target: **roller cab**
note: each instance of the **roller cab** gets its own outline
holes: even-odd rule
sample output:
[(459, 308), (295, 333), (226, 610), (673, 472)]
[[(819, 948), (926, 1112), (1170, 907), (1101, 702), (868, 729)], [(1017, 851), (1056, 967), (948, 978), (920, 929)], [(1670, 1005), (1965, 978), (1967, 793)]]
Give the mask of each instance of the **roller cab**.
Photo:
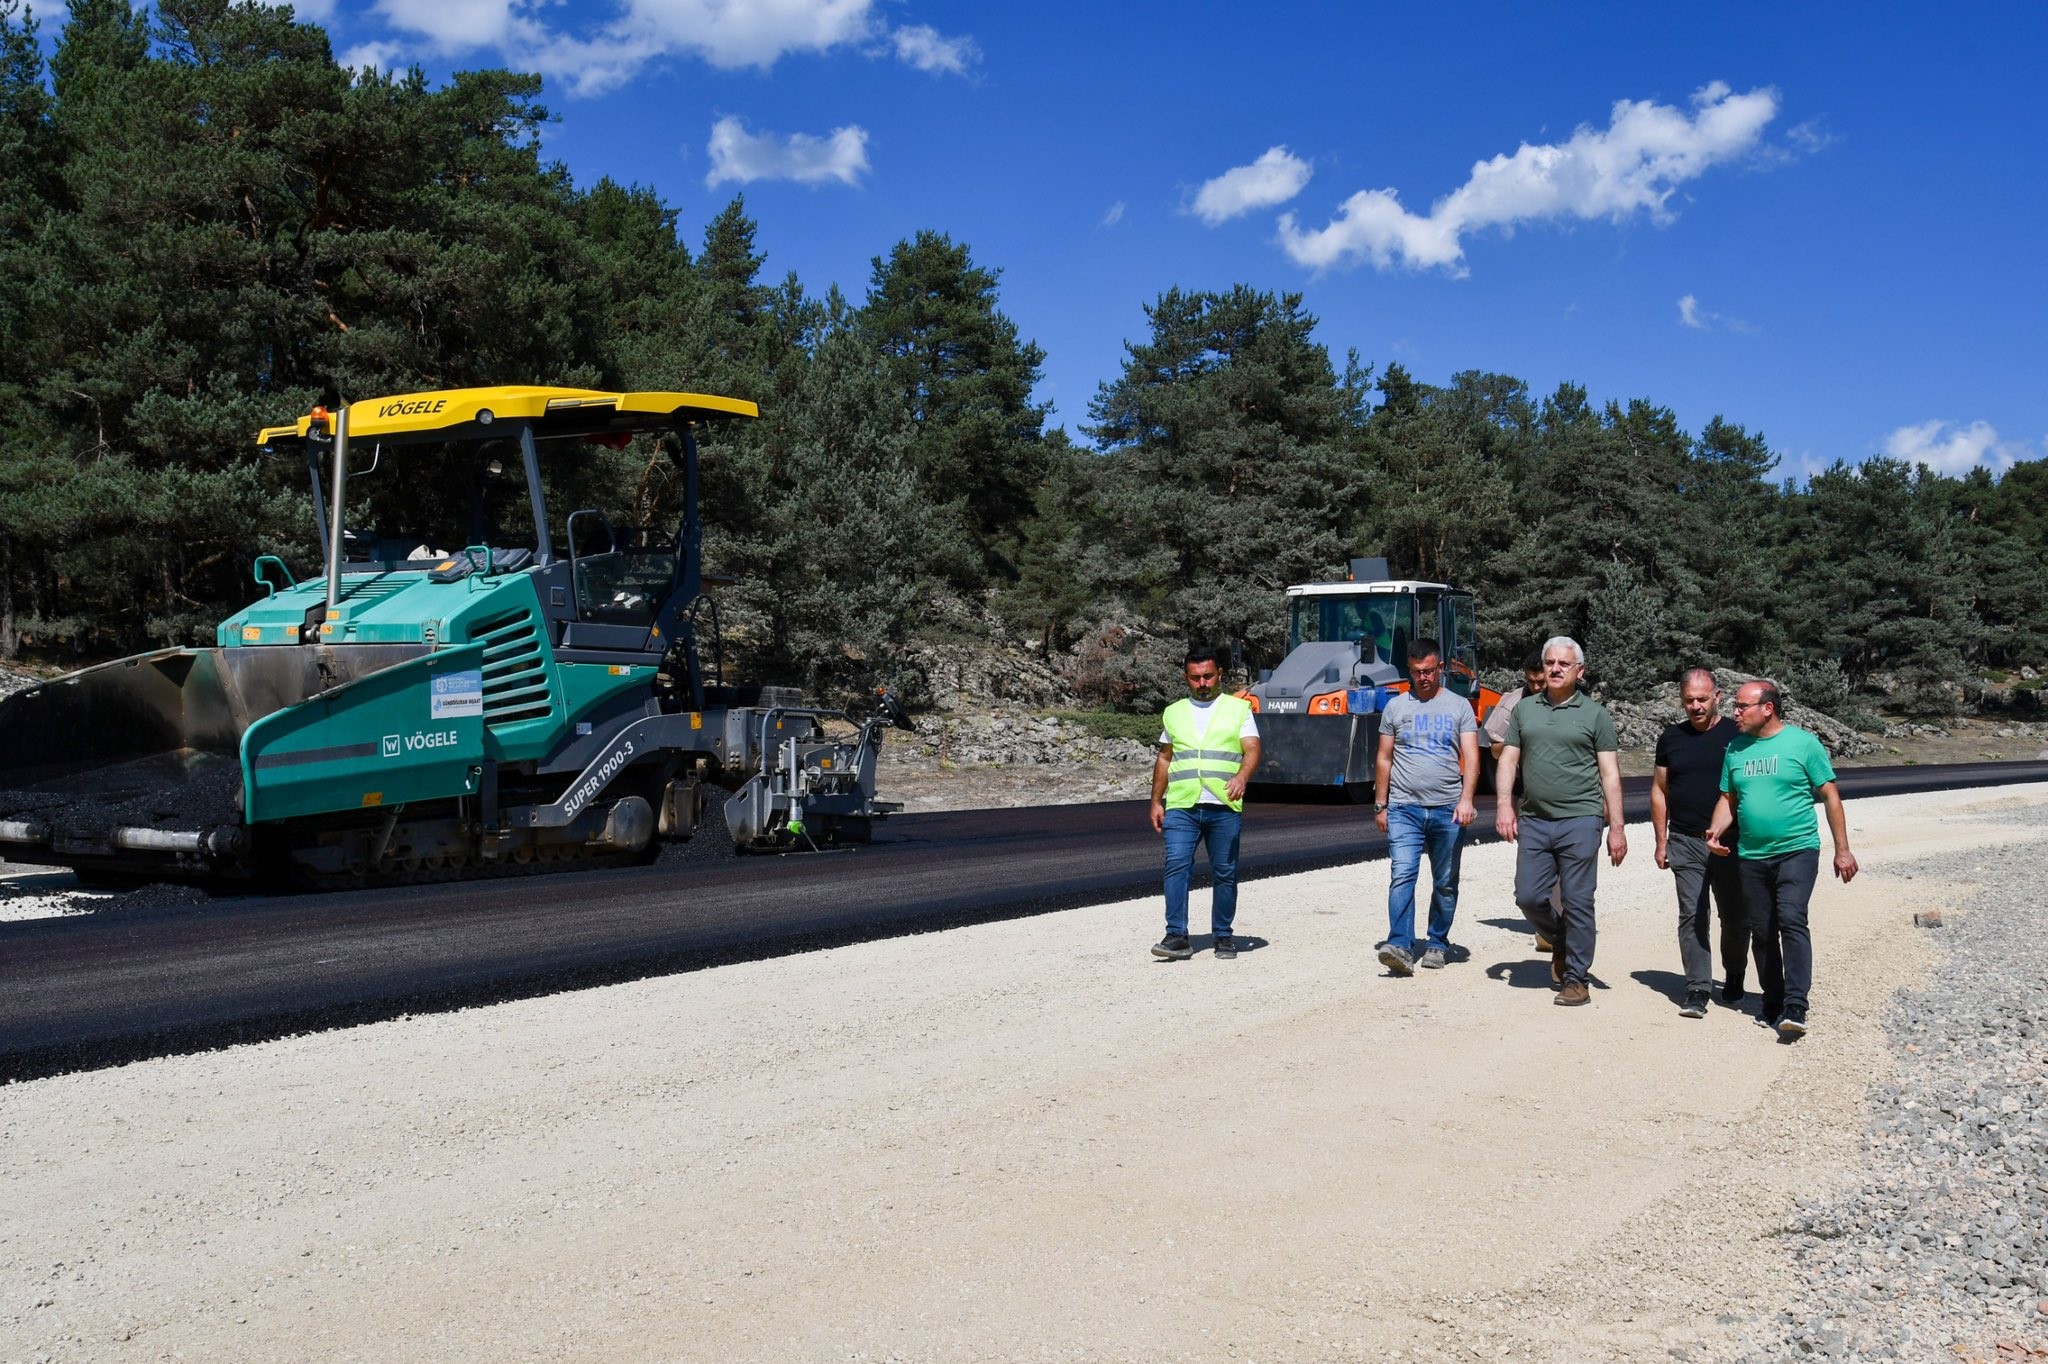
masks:
[[(1284, 799), (1310, 792), (1342, 791), (1357, 802), (1372, 800), (1381, 713), (1394, 696), (1409, 689), (1407, 649), (1415, 639), (1435, 639), (1443, 650), (1446, 688), (1470, 700), (1481, 720), (1499, 695), (1479, 684), (1477, 668), (1477, 610), (1473, 594), (1446, 584), (1388, 577), (1384, 559), (1355, 560), (1352, 580), (1292, 585), (1286, 589), (1289, 610), (1288, 655), (1243, 694), (1256, 711), (1262, 753), (1253, 790), (1269, 798)], [(1482, 753), (1481, 787), (1490, 790), (1491, 758)]]

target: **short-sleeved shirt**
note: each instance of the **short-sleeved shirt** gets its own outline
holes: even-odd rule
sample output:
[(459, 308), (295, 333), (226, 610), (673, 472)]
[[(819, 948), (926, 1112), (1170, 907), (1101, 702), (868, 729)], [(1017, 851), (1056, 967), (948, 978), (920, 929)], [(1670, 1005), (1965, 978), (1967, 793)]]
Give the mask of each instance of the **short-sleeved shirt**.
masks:
[(1468, 699), (1441, 687), (1427, 703), (1406, 692), (1393, 697), (1381, 715), (1380, 733), (1395, 740), (1388, 793), (1390, 803), (1429, 806), (1455, 805), (1463, 794), (1460, 757), (1460, 736), (1477, 733), (1477, 723)]
[[(1258, 738), (1255, 713), (1248, 711), (1239, 731), (1239, 741)], [(1197, 798), (1196, 804), (1223, 805), (1227, 803), (1204, 783)], [(1191, 697), (1187, 700), (1199, 717), (1206, 718), (1206, 712), (1214, 705), (1214, 701), (1204, 702), (1195, 700)], [(1157, 741), (1160, 746), (1168, 745), (1171, 741), (1166, 731), (1162, 729)]]
[(1700, 837), (1705, 835), (1721, 793), (1721, 777), (1726, 750), (1742, 731), (1727, 717), (1720, 717), (1703, 732), (1688, 722), (1673, 723), (1660, 734), (1655, 753), (1655, 765), (1667, 771), (1667, 819), (1670, 832)]
[(1724, 758), (1720, 789), (1735, 796), (1741, 823), (1737, 854), (1743, 858), (1764, 858), (1821, 847), (1814, 801), (1820, 788), (1837, 778), (1824, 746), (1810, 731), (1788, 723), (1768, 739), (1743, 734), (1731, 742)]
[(1546, 693), (1526, 698), (1513, 709), (1504, 743), (1520, 750), (1518, 771), (1523, 775), (1523, 815), (1540, 819), (1564, 819), (1605, 814), (1597, 754), (1618, 751), (1618, 739), (1608, 712), (1582, 692), (1576, 691), (1562, 704), (1551, 702)]
[(1512, 710), (1530, 694), (1526, 687), (1518, 687), (1502, 695), (1500, 699), (1489, 711), (1483, 729), (1489, 744), (1504, 743)]

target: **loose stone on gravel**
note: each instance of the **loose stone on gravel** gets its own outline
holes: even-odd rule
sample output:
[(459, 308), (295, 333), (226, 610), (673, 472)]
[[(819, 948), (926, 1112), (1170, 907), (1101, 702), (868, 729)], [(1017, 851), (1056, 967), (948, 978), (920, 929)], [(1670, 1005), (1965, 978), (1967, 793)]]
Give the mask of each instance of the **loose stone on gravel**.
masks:
[[(1900, 992), (1886, 1023), (1898, 1074), (1873, 1088), (1862, 1181), (1847, 1194), (1802, 1206), (1785, 1229), (1796, 1258), (1803, 1291), (1775, 1326), (1751, 1335), (1766, 1347), (1755, 1359), (1838, 1357), (1967, 1360), (2028, 1357), (2048, 1342), (2048, 1104), (2048, 906), (2039, 894), (2040, 843), (1945, 853), (1900, 871), (1936, 885), (1970, 883), (1940, 940), (1950, 953), (1926, 989)], [(2030, 825), (2048, 824), (2048, 811), (2029, 806), (2001, 818)]]

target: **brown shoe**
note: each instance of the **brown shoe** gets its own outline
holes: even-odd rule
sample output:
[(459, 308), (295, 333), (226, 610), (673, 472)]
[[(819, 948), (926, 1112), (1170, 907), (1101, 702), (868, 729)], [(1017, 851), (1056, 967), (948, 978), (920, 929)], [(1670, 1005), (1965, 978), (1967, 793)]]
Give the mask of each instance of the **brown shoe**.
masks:
[(1576, 1006), (1588, 1004), (1590, 998), (1588, 986), (1582, 982), (1565, 983), (1560, 992), (1554, 999), (1554, 1004), (1561, 1006)]
[(1554, 987), (1564, 984), (1566, 960), (1566, 948), (1560, 941), (1551, 948), (1551, 980)]

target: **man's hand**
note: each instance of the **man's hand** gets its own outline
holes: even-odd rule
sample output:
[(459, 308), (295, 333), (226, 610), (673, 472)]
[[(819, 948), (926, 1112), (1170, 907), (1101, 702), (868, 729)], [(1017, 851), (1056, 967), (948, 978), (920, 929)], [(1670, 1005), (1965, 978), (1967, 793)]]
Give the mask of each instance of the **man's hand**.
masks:
[(1661, 870), (1669, 870), (1668, 844), (1666, 839), (1660, 838), (1656, 843), (1654, 854), (1655, 865)]
[(1513, 794), (1515, 778), (1519, 768), (1521, 751), (1519, 747), (1503, 745), (1496, 753), (1497, 763), (1494, 784), (1496, 796), (1496, 832), (1501, 839), (1511, 842), (1517, 840), (1518, 822), (1514, 807)]
[(1822, 785), (1817, 793), (1825, 805), (1834, 850), (1834, 870), (1837, 877), (1846, 884), (1856, 875), (1859, 869), (1857, 861), (1849, 849), (1849, 837), (1845, 811), (1837, 782), (1831, 781)]
[(1624, 829), (1620, 826), (1613, 826), (1608, 831), (1607, 843), (1611, 864), (1617, 867), (1622, 864), (1627, 854), (1628, 846)]
[(1249, 778), (1248, 772), (1241, 768), (1226, 782), (1226, 794), (1229, 800), (1233, 802), (1241, 801), (1244, 797)]
[(1454, 813), (1455, 822), (1461, 827), (1471, 825), (1476, 818), (1476, 808), (1474, 803), (1470, 798), (1459, 800)]
[(1733, 851), (1723, 840), (1733, 824), (1735, 815), (1735, 804), (1729, 793), (1723, 793), (1719, 798), (1710, 820), (1706, 838), (1706, 846), (1712, 855), (1724, 857), (1732, 855)]
[(1388, 812), (1384, 807), (1375, 811), (1374, 822), (1378, 831), (1383, 834), (1388, 833)]
[(1162, 801), (1154, 799), (1150, 804), (1150, 822), (1156, 834), (1163, 834), (1165, 808)]

